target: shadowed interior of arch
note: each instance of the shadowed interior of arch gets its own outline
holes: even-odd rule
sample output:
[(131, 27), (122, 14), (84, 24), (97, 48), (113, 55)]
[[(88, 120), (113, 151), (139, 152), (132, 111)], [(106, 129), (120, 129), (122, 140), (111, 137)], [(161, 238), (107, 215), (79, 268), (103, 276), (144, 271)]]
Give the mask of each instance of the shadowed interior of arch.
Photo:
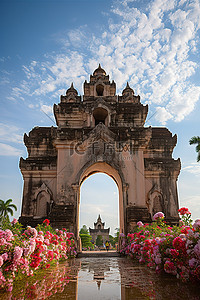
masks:
[(80, 194), (80, 203), (79, 224), (80, 230), (84, 224), (89, 228), (94, 228), (94, 222), (96, 222), (99, 215), (101, 216), (102, 222), (105, 222), (105, 228), (110, 228), (110, 233), (113, 237), (116, 231), (115, 229), (119, 227), (119, 192), (118, 187), (116, 183), (112, 177), (104, 173), (98, 172), (93, 173), (88, 176), (83, 178), (81, 185)]
[(97, 96), (103, 96), (104, 88), (104, 86), (100, 84), (99, 83), (96, 87)]
[(95, 126), (99, 124), (100, 122), (104, 124), (105, 126), (105, 121), (108, 115), (108, 114), (107, 110), (101, 107), (97, 108), (96, 108), (93, 113), (93, 116), (95, 120)]

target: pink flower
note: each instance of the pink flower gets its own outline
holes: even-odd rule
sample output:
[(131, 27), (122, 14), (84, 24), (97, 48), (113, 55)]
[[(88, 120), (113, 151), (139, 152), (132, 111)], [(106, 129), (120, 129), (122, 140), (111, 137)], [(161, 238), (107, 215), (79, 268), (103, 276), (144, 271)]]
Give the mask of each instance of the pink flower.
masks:
[(21, 247), (17, 246), (16, 246), (14, 250), (13, 260), (15, 261), (19, 260), (22, 256), (23, 252), (23, 249)]
[(3, 238), (4, 236), (4, 231), (0, 229), (0, 238)]
[(2, 256), (2, 257), (5, 262), (8, 258), (8, 254), (7, 253), (3, 253)]
[(26, 256), (27, 257), (30, 253), (30, 248), (24, 248), (24, 256)]
[(7, 281), (6, 280), (1, 271), (0, 272), (0, 284), (4, 284), (2, 283)]
[(2, 256), (0, 256), (0, 268), (2, 266), (4, 262)]
[(45, 239), (44, 242), (45, 245), (49, 246), (50, 244), (49, 239)]
[(157, 264), (161, 264), (161, 255), (159, 253), (155, 258), (155, 263)]
[(193, 225), (193, 227), (196, 231), (196, 229), (200, 229), (200, 219), (195, 220), (195, 223)]
[(6, 244), (6, 240), (4, 238), (0, 238), (0, 245), (2, 245), (2, 246)]
[(165, 216), (164, 217), (164, 213), (160, 212), (157, 212), (153, 217), (154, 222), (155, 221), (159, 219), (163, 219)]
[(166, 273), (169, 273), (175, 275), (177, 274), (177, 269), (173, 262), (172, 262), (169, 260), (167, 260), (164, 265), (164, 269)]
[(38, 234), (36, 229), (35, 228), (31, 228), (31, 233), (35, 239), (36, 236), (37, 238), (37, 234)]
[(12, 234), (11, 230), (7, 229), (5, 231), (5, 237), (7, 241), (11, 241), (13, 236), (13, 232)]
[(199, 258), (200, 261), (200, 240), (198, 240), (198, 241), (194, 248), (194, 252)]
[(30, 243), (29, 249), (30, 253), (33, 253), (35, 249), (36, 245), (36, 242), (34, 238), (31, 238), (29, 239)]
[(189, 264), (190, 268), (195, 268), (197, 266), (198, 262), (199, 261), (194, 258), (193, 258), (189, 260)]
[(119, 236), (121, 237), (125, 237), (124, 233), (120, 233)]
[(12, 284), (8, 284), (7, 287), (7, 291), (10, 292), (13, 290), (13, 285)]
[(138, 222), (137, 223), (138, 228), (139, 227), (143, 227), (145, 225), (140, 221)]
[(39, 235), (37, 238), (37, 240), (42, 241), (43, 243), (44, 239), (44, 236), (43, 235)]
[(18, 221), (16, 218), (13, 218), (13, 222), (12, 220), (11, 224), (15, 225)]
[(181, 234), (178, 236), (182, 239), (185, 239), (186, 237), (186, 235), (182, 233), (183, 234)]
[(162, 239), (160, 237), (156, 237), (155, 239), (158, 244), (162, 243)]

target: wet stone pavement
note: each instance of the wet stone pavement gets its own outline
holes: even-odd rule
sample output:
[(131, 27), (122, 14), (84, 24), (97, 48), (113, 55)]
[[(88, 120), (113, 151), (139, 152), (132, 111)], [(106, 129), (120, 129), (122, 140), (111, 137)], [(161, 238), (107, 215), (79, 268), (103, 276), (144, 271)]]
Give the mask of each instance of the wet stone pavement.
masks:
[(77, 299), (84, 300), (97, 300), (101, 299), (106, 300), (116, 300), (120, 299), (124, 300), (141, 299), (186, 300), (184, 299), (196, 300), (200, 299), (200, 286), (189, 283), (182, 283), (173, 276), (167, 274), (159, 275), (153, 270), (130, 259), (119, 257), (82, 257), (63, 263), (56, 267), (48, 270), (36, 279), (31, 281), (24, 282), (13, 289), (13, 293), (8, 293), (0, 294), (0, 299), (8, 300), (37, 299), (68, 299), (73, 300)]

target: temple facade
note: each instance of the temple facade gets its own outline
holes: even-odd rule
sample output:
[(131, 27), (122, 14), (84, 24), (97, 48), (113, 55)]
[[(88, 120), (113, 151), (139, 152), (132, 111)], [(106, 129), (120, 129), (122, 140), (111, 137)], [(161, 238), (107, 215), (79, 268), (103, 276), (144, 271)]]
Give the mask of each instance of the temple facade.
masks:
[(109, 241), (109, 236), (110, 228), (104, 228), (105, 224), (105, 223), (102, 222), (100, 215), (99, 214), (97, 221), (98, 222), (94, 222), (94, 229), (90, 228), (89, 229), (89, 234), (91, 235), (92, 239), (92, 243), (96, 243), (96, 240), (98, 236), (101, 236), (103, 241), (103, 243), (104, 245), (106, 241)]
[(53, 227), (61, 228), (65, 227), (72, 231), (78, 240), (79, 224), (80, 190), (82, 182), (90, 175), (99, 172), (107, 173), (116, 183), (119, 190), (119, 210), (120, 232), (126, 234), (132, 230), (137, 221), (150, 222), (154, 213), (160, 211), (164, 212), (166, 221), (173, 224), (178, 222), (178, 207), (177, 180), (180, 170), (180, 159), (172, 159), (172, 153), (177, 141), (177, 136), (172, 134), (166, 127), (144, 127), (148, 112), (148, 106), (141, 103), (140, 96), (136, 95), (128, 83), (120, 95), (116, 95), (116, 83), (110, 80), (104, 69), (99, 66), (90, 77), (90, 82), (84, 81), (84, 93), (81, 97), (72, 85), (60, 99), (60, 103), (54, 105), (54, 114), (57, 127), (34, 127), (29, 133), (24, 135), (24, 142), (28, 151), (28, 158), (20, 158), (20, 168), (24, 179), (22, 208), (20, 222), (25, 225), (36, 225), (46, 218), (50, 220)]

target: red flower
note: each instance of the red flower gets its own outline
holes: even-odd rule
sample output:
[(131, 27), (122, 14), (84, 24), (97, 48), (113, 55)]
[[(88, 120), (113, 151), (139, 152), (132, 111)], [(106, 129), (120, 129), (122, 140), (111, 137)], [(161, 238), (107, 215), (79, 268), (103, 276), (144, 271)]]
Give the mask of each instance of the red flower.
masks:
[(182, 227), (184, 228), (181, 230), (181, 233), (186, 234), (188, 234), (189, 229), (187, 228)]
[(187, 243), (179, 237), (176, 237), (173, 241), (173, 246), (175, 249), (180, 251), (181, 250), (185, 255), (186, 251), (185, 245)]
[(179, 256), (179, 252), (175, 249), (170, 249), (170, 254), (175, 258), (177, 258)]
[(46, 218), (43, 222), (44, 224), (48, 226), (50, 223), (51, 222), (47, 219)]
[(50, 267), (50, 264), (46, 264), (46, 269)]
[(49, 260), (52, 261), (54, 259), (54, 255), (53, 251), (49, 250), (47, 255), (48, 255)]
[(183, 207), (181, 208), (177, 211), (181, 214), (179, 215), (191, 214), (188, 209), (189, 208)]

